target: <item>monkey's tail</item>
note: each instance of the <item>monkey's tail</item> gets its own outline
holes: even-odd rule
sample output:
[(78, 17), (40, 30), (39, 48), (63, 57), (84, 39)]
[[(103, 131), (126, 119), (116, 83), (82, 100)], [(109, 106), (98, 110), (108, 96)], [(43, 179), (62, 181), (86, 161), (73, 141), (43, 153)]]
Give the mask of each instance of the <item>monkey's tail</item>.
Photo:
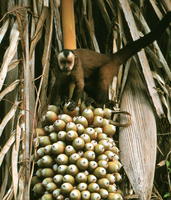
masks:
[(131, 57), (138, 52), (143, 48), (148, 45), (150, 44), (161, 37), (163, 33), (168, 26), (171, 21), (171, 11), (169, 11), (158, 24), (151, 32), (147, 34), (143, 37), (127, 45), (122, 49), (120, 50), (115, 54), (113, 54), (115, 58), (118, 62), (118, 65), (120, 65), (122, 64)]

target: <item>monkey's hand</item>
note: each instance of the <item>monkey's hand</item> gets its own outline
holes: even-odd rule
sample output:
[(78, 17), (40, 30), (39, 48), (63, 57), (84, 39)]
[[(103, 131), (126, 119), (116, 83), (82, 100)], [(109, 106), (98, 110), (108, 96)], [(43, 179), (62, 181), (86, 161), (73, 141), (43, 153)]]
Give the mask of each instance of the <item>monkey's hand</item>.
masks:
[(87, 97), (89, 98), (86, 98), (85, 103), (86, 107), (88, 107), (93, 103), (95, 102), (94, 99), (91, 98), (91, 97)]
[(91, 105), (95, 108), (101, 107), (95, 100), (90, 97), (89, 97), (85, 100), (85, 104), (87, 108), (88, 107)]
[(71, 100), (70, 99), (69, 104), (67, 107), (68, 111), (72, 111), (76, 108), (77, 104), (75, 101)]

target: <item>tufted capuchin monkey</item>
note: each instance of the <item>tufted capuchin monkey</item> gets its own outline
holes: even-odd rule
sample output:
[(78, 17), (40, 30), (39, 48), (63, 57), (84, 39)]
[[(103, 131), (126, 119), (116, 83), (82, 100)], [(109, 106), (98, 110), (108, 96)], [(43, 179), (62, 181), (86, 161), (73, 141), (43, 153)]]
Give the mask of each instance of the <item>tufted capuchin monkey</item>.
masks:
[(143, 37), (127, 45), (117, 52), (110, 55), (98, 53), (94, 51), (86, 49), (77, 49), (73, 50), (65, 49), (60, 52), (54, 56), (53, 64), (54, 70), (54, 74), (56, 78), (55, 88), (55, 94), (56, 103), (59, 104), (62, 95), (66, 94), (70, 82), (75, 82), (75, 87), (72, 98), (71, 97), (71, 102), (68, 106), (68, 110), (73, 110), (77, 106), (79, 98), (81, 97), (83, 90), (91, 97), (95, 100), (96, 103), (101, 105), (105, 104), (108, 100), (108, 88), (114, 76), (117, 75), (120, 66), (132, 56), (145, 47), (154, 41), (160, 38), (163, 33), (169, 24), (171, 20), (171, 11), (169, 11), (159, 23), (154, 30), (147, 34)]

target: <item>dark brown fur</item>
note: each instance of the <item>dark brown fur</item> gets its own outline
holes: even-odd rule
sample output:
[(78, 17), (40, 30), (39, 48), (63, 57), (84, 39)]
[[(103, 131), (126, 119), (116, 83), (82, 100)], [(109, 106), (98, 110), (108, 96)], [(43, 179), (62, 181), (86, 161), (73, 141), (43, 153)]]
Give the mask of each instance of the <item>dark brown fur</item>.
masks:
[[(58, 66), (55, 66), (54, 71), (55, 71), (57, 92), (57, 97), (58, 101), (60, 100), (59, 95), (60, 97), (61, 91), (64, 87), (68, 87), (69, 82), (74, 82), (76, 86), (74, 90), (73, 96), (72, 98), (73, 102), (70, 106), (71, 111), (75, 107), (78, 102), (78, 100), (81, 96), (84, 89), (88, 94), (92, 98), (98, 103), (103, 104), (107, 102), (108, 98), (108, 87), (112, 80), (115, 75), (117, 75), (120, 65), (124, 63), (128, 59), (143, 48), (151, 43), (161, 37), (162, 34), (167, 27), (171, 19), (171, 12), (168, 12), (152, 32), (126, 46), (114, 54), (110, 55), (103, 54), (95, 52), (90, 50), (84, 49), (77, 49), (73, 50), (75, 57), (75, 64), (69, 76), (63, 76)], [(57, 54), (54, 60), (54, 64), (57, 65)]]

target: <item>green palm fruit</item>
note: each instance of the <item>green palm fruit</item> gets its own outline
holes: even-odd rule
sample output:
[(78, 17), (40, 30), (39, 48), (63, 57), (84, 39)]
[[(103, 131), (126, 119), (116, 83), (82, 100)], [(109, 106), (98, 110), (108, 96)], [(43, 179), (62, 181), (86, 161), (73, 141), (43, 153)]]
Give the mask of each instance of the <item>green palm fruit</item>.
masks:
[(97, 136), (96, 140), (99, 141), (103, 140), (107, 140), (107, 135), (104, 133), (98, 133)]
[(65, 103), (63, 107), (63, 110), (64, 114), (67, 114), (72, 117), (76, 116), (77, 112), (77, 111), (76, 107), (73, 111), (69, 111), (67, 108), (71, 102), (67, 102), (69, 103)]
[(103, 133), (103, 131), (101, 127), (97, 127), (93, 129), (99, 134)]
[(57, 156), (55, 160), (58, 165), (67, 165), (68, 163), (68, 156), (64, 154), (61, 154), (57, 155)]
[(84, 151), (94, 151), (94, 145), (90, 142), (88, 143), (86, 143), (84, 147)]
[(59, 174), (58, 174), (53, 177), (53, 181), (59, 186), (63, 183), (63, 175)]
[(58, 170), (58, 174), (65, 175), (66, 173), (66, 171), (68, 167), (67, 165), (59, 165)]
[(83, 190), (85, 191), (81, 191), (81, 199), (84, 200), (89, 200), (90, 198), (90, 192), (87, 190)]
[(78, 152), (78, 150), (82, 150), (85, 144), (84, 140), (80, 137), (78, 137), (74, 139), (72, 143), (72, 145)]
[(77, 187), (77, 188), (80, 192), (86, 190), (87, 188), (87, 183), (83, 182), (82, 182), (78, 184)]
[(52, 194), (47, 193), (45, 194), (41, 197), (41, 200), (54, 200), (54, 198)]
[(57, 142), (58, 143), (55, 143), (53, 144), (51, 149), (52, 153), (52, 154), (57, 155), (61, 154), (62, 153), (63, 153), (65, 148), (63, 144), (62, 146), (62, 144)]
[(84, 173), (80, 172), (79, 172), (76, 176), (75, 178), (78, 183), (82, 182), (86, 182), (87, 181), (87, 177)]
[(79, 137), (83, 139), (85, 143), (89, 143), (91, 140), (90, 136), (87, 134), (81, 134), (83, 135), (79, 135), (81, 136)]
[(65, 131), (59, 131), (57, 135), (57, 140), (62, 141), (66, 141), (66, 136), (67, 132)]
[(92, 151), (87, 151), (83, 154), (83, 158), (84, 156), (88, 161), (92, 161), (95, 160), (95, 156), (96, 156), (94, 152)]
[(56, 132), (63, 131), (65, 129), (66, 123), (62, 120), (59, 119), (57, 120), (53, 123), (54, 131)]
[(97, 164), (98, 164), (99, 167), (102, 167), (106, 169), (108, 168), (108, 162), (104, 160), (99, 160)]
[(85, 117), (87, 120), (89, 125), (90, 124), (91, 124), (93, 120), (94, 117), (93, 112), (91, 109), (85, 109), (82, 113), (81, 115)]
[(35, 194), (43, 194), (45, 191), (45, 187), (41, 184), (43, 183), (38, 183), (34, 185), (33, 190)]
[(97, 182), (97, 180), (96, 176), (95, 176), (91, 174), (89, 176), (88, 174), (87, 180), (87, 184), (93, 183)]
[(69, 199), (72, 200), (80, 200), (81, 198), (81, 192), (79, 190), (75, 189), (71, 191), (69, 195)]
[(96, 169), (98, 166), (97, 162), (95, 161), (90, 161), (88, 164), (88, 170), (91, 174), (92, 170), (93, 172), (95, 168)]
[(73, 141), (76, 137), (77, 139), (78, 135), (76, 131), (72, 130), (71, 130), (67, 132), (66, 137), (67, 142), (68, 141)]
[(93, 173), (98, 179), (103, 178), (105, 178), (106, 174), (106, 169), (102, 167), (97, 167), (93, 172)]
[(108, 192), (106, 189), (101, 188), (99, 192), (100, 195), (102, 199), (103, 199), (107, 198), (109, 193)]
[(101, 127), (103, 122), (103, 118), (99, 116), (94, 116), (93, 123), (92, 121), (92, 126), (96, 128), (97, 127)]
[(72, 176), (68, 174), (67, 173), (64, 177), (63, 175), (63, 183), (66, 183), (67, 182), (73, 185), (75, 184), (75, 178)]
[(39, 157), (43, 157), (45, 154), (44, 147), (42, 147), (37, 150), (37, 154)]
[(107, 108), (106, 108), (103, 110), (104, 114), (104, 118), (109, 119), (111, 118), (112, 110), (111, 110)]
[(57, 198), (61, 193), (61, 191), (58, 187), (58, 189), (55, 189), (52, 194), (53, 196), (53, 197)]
[(45, 156), (46, 155), (51, 155), (52, 151), (51, 153), (52, 145), (51, 144), (44, 147)]
[(104, 146), (106, 152), (107, 149), (108, 150), (109, 150), (110, 144), (107, 139), (103, 139), (99, 141), (98, 144), (100, 144)]
[(102, 127), (108, 124), (109, 124), (109, 120), (105, 118), (103, 118), (103, 120)]
[(52, 143), (54, 143), (58, 141), (58, 134), (55, 132), (51, 132), (49, 135), (49, 137)]
[(87, 128), (88, 127), (88, 123), (87, 119), (83, 116), (80, 116), (76, 118), (75, 122), (76, 124), (80, 124), (84, 126), (84, 128)]
[(60, 108), (54, 105), (48, 105), (47, 110), (48, 111), (52, 111), (56, 113), (58, 115), (60, 112)]
[(106, 174), (106, 178), (108, 179), (110, 184), (116, 183), (115, 182), (115, 176), (112, 174)]
[(68, 166), (66, 170), (66, 173), (71, 175), (74, 176), (79, 173), (78, 167), (75, 165), (72, 164)]
[(44, 147), (51, 144), (51, 142), (49, 136), (43, 136), (39, 137), (39, 145), (40, 147)]
[(108, 179), (106, 178), (100, 178), (102, 179), (98, 179), (97, 184), (101, 187), (99, 188), (107, 189), (109, 187), (109, 183), (110, 184)]
[(115, 200), (122, 200), (123, 199), (121, 195), (117, 193), (109, 193), (107, 198), (105, 199), (108, 200), (112, 200), (110, 199)]
[(76, 153), (76, 151), (72, 145), (68, 145), (65, 147), (65, 151), (64, 151), (67, 156), (69, 156), (75, 153)]
[(45, 136), (46, 134), (45, 130), (42, 128), (37, 128), (33, 130), (33, 137), (35, 138), (36, 137)]
[(96, 155), (100, 155), (104, 153), (105, 149), (103, 145), (99, 144), (97, 144), (94, 148), (94, 150), (96, 154)]
[(48, 125), (50, 125), (54, 123), (58, 118), (57, 114), (55, 112), (51, 111), (47, 111), (45, 115), (45, 123)]
[(84, 134), (88, 134), (90, 136), (91, 140), (92, 140), (96, 139), (97, 135), (96, 131), (92, 128), (90, 127), (89, 127), (84, 130)]
[(95, 192), (93, 193), (91, 193), (90, 198), (90, 200), (100, 200), (101, 198), (100, 194)]
[(72, 117), (67, 114), (60, 114), (62, 115), (58, 115), (58, 119), (63, 120), (67, 125), (68, 122), (72, 122), (73, 121)]
[(109, 185), (107, 189), (109, 193), (113, 193), (116, 192), (116, 185), (114, 184), (110, 185)]
[(83, 133), (85, 129), (83, 125), (81, 124), (76, 124), (77, 128), (77, 132), (79, 136), (80, 135), (83, 134)]
[(69, 158), (69, 163), (71, 164), (75, 164), (80, 157), (81, 156), (77, 153), (73, 153)]
[(70, 193), (74, 188), (72, 184), (68, 183), (63, 183), (60, 188), (61, 189), (61, 193), (65, 195)]
[(100, 188), (98, 184), (96, 183), (90, 183), (88, 186), (88, 190), (90, 193), (99, 192)]
[(41, 183), (41, 179), (37, 176), (33, 176), (31, 180), (31, 185), (33, 186), (37, 184), (37, 183)]
[(72, 122), (68, 122), (66, 125), (65, 129), (66, 131), (67, 132), (71, 130), (73, 130), (77, 132), (77, 128), (76, 124)]
[(45, 178), (42, 182), (42, 184), (45, 188), (47, 184), (51, 182), (53, 182), (53, 178), (51, 177), (47, 177), (49, 178)]
[(86, 170), (88, 167), (88, 163), (89, 163), (87, 159), (85, 158), (80, 158), (76, 163), (77, 167), (81, 170)]
[(104, 116), (104, 112), (102, 108), (95, 108), (93, 111), (94, 116), (98, 116), (103, 117)]
[(116, 131), (116, 127), (115, 126), (111, 124), (106, 124), (108, 125), (103, 126), (103, 132), (108, 136), (113, 136), (114, 135)]
[(55, 175), (54, 171), (50, 168), (44, 168), (41, 172), (43, 178), (52, 177)]
[(42, 161), (43, 167), (51, 167), (54, 163), (54, 161), (52, 157), (48, 155), (46, 155), (42, 157)]
[(58, 169), (58, 165), (56, 164), (55, 163), (52, 167), (53, 171), (56, 173)]
[(97, 157), (96, 158), (97, 163), (99, 160), (103, 160), (108, 161), (108, 157), (104, 154), (102, 154)]
[(51, 193), (56, 189), (58, 188), (56, 184), (53, 182), (51, 182), (46, 185), (46, 190), (50, 193)]

